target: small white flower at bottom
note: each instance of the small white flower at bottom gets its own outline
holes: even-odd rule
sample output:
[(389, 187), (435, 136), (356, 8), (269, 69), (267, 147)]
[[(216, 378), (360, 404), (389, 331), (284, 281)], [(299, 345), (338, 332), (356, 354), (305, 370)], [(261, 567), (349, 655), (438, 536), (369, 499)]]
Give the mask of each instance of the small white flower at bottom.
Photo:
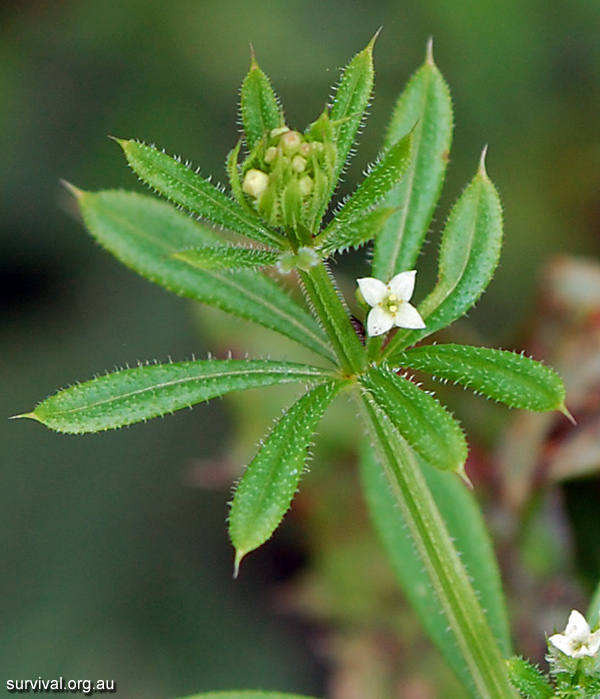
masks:
[(367, 334), (372, 337), (384, 334), (395, 326), (411, 329), (420, 329), (426, 327), (422, 318), (416, 308), (409, 303), (414, 291), (416, 270), (412, 270), (396, 274), (387, 285), (382, 281), (371, 277), (363, 278), (357, 280), (362, 295), (365, 300), (372, 308), (368, 315), (367, 322)]
[(572, 610), (565, 630), (563, 634), (555, 634), (549, 637), (548, 641), (563, 653), (573, 658), (581, 658), (587, 656), (595, 656), (600, 648), (600, 629), (592, 633), (586, 620), (581, 613), (576, 610)]

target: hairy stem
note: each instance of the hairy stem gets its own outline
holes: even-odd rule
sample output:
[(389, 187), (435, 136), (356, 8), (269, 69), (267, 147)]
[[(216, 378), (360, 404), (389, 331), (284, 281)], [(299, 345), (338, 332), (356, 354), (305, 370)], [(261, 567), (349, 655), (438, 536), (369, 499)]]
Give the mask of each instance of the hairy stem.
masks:
[(366, 353), (351, 324), (348, 308), (335, 287), (333, 279), (324, 263), (322, 262), (306, 271), (298, 270), (312, 311), (323, 327), (335, 351), (341, 366), (347, 377), (363, 372), (367, 363)]
[(455, 548), (411, 450), (385, 417), (373, 404), (367, 394), (362, 399), (362, 408), (371, 441), (408, 528), (414, 543), (448, 622), (449, 628), (471, 674), (476, 695), (482, 699), (515, 699), (516, 695), (509, 681), (505, 663), (468, 576)]

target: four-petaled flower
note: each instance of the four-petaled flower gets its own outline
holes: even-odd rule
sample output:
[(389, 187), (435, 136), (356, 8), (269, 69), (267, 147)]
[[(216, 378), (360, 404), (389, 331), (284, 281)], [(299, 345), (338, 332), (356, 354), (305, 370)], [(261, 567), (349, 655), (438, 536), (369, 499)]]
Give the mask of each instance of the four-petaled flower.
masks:
[(357, 282), (364, 299), (372, 308), (368, 315), (367, 322), (367, 332), (370, 337), (381, 335), (387, 332), (394, 326), (412, 329), (420, 329), (425, 327), (425, 323), (416, 308), (409, 303), (414, 290), (416, 271), (412, 270), (398, 273), (386, 284), (380, 280), (370, 277), (358, 279)]
[(592, 633), (586, 620), (581, 613), (576, 610), (572, 610), (568, 622), (567, 626), (563, 634), (555, 634), (549, 637), (548, 641), (553, 644), (556, 648), (565, 654), (573, 658), (581, 658), (587, 656), (594, 656), (600, 648), (600, 628)]

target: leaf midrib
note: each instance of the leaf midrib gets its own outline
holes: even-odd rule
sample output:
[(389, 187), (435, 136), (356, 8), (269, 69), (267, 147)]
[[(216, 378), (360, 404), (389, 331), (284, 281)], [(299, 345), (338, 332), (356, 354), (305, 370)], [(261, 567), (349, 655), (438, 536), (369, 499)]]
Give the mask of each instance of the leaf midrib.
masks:
[[(292, 381), (307, 378), (331, 378), (331, 374), (315, 367), (313, 368), (307, 366), (306, 372), (296, 371), (289, 371), (289, 366), (279, 366), (279, 372), (275, 366), (265, 369), (255, 368), (251, 370), (246, 365), (235, 371), (231, 369), (219, 373), (201, 374), (196, 376), (177, 379), (156, 384), (111, 397), (81, 406), (77, 406), (73, 408), (53, 411), (53, 417), (59, 417), (93, 409), (103, 405), (120, 402), (135, 396), (169, 387), (175, 387), (203, 379), (222, 379), (230, 377), (238, 377), (250, 374), (254, 375), (269, 374), (282, 377), (293, 376)], [(165, 369), (169, 367), (161, 366), (157, 368)], [(119, 374), (112, 374), (111, 376), (119, 376)], [(154, 367), (148, 367), (151, 371)], [(138, 368), (131, 371), (138, 371)], [(102, 381), (102, 378), (96, 380)]]

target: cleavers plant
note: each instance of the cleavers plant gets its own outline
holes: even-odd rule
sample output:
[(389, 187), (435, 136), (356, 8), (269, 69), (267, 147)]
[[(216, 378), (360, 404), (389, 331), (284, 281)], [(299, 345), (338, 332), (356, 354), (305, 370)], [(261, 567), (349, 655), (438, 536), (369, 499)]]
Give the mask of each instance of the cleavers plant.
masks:
[[(358, 406), (365, 435), (360, 464), (366, 501), (400, 581), (430, 635), (472, 697), (515, 697), (504, 658), (511, 649), (498, 571), (464, 469), (468, 444), (455, 418), (410, 376), (415, 370), (460, 383), (509, 406), (538, 411), (565, 410), (563, 381), (550, 369), (525, 356), (502, 350), (421, 342), (468, 312), (490, 282), (498, 261), (503, 233), (500, 198), (487, 174), (483, 154), (476, 173), (452, 209), (442, 233), (437, 283), (416, 309), (409, 304), (415, 282), (415, 267), (444, 182), (452, 136), (453, 118), (449, 91), (428, 47), (425, 60), (398, 98), (380, 155), (354, 193), (327, 215), (372, 95), (374, 39), (345, 68), (329, 105), (303, 133), (290, 128), (269, 81), (253, 57), (241, 90), (242, 137), (227, 158), (230, 193), (163, 151), (136, 141), (116, 139), (137, 177), (169, 201), (122, 191), (86, 192), (71, 186), (87, 229), (102, 246), (134, 271), (172, 291), (283, 334), (316, 354), (315, 365), (263, 359), (214, 359), (145, 365), (102, 376), (59, 392), (25, 415), (61, 433), (97, 432), (147, 420), (234, 391), (288, 382), (298, 382), (303, 392), (270, 431), (236, 487), (228, 520), (237, 573), (243, 557), (271, 537), (290, 505), (306, 465), (307, 453), (320, 419), (338, 393), (352, 396)], [(354, 317), (336, 285), (326, 261), (335, 254), (373, 242), (372, 276), (360, 280), (356, 313), (369, 321)], [(307, 305), (297, 302), (279, 285), (277, 276), (292, 274), (298, 278)], [(271, 693), (235, 692), (204, 695), (229, 699), (285, 696)]]

